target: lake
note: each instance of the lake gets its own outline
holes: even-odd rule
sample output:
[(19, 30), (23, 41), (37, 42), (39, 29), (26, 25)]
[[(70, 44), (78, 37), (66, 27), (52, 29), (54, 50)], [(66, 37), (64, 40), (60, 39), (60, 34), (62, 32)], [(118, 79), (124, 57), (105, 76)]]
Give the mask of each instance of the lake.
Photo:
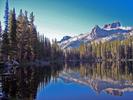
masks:
[(2, 90), (5, 96), (6, 96), (11, 99), (8, 100), (101, 100), (105, 99), (110, 100), (132, 100), (133, 94), (133, 62), (110, 62), (94, 63), (88, 64), (90, 63), (72, 63), (68, 62), (70, 63), (60, 64), (53, 64), (50, 66), (38, 67), (40, 66), (27, 66), (19, 67), (14, 70), (14, 75), (6, 76), (5, 75), (2, 79)]

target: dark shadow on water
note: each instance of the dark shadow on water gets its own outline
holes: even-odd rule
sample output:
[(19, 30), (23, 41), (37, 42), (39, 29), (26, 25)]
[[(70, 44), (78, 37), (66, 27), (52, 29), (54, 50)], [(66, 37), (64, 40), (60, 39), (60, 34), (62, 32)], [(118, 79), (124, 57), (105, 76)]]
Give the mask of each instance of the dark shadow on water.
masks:
[[(1, 75), (2, 91), (2, 92), (4, 96), (9, 98), (9, 100), (32, 100), (36, 99), (37, 94), (38, 90), (41, 86), (47, 86), (50, 82), (51, 80), (55, 82), (56, 82), (59, 77), (65, 80), (66, 80), (80, 84), (90, 86), (97, 92), (95, 93), (99, 93), (103, 91), (107, 93), (108, 94), (116, 96), (121, 96), (126, 92), (130, 91), (131, 93), (133, 90), (133, 62), (113, 62), (93, 63), (82, 63), (78, 62), (74, 63), (70, 62), (69, 63), (61, 64), (53, 64), (55, 65), (41, 67), (37, 66), (24, 66), (14, 69), (14, 74), (12, 75), (3, 76)], [(2, 72), (0, 73), (3, 74)]]

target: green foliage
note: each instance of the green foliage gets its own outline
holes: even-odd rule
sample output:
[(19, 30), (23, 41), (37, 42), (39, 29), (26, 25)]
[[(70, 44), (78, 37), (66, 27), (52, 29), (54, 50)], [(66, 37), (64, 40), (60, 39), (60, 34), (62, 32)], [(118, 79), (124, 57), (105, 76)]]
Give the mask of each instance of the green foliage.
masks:
[(10, 11), (9, 20), (9, 34), (8, 32), (9, 36), (9, 40), (10, 50), (9, 52), (11, 57), (13, 57), (15, 55), (16, 57), (17, 47), (17, 33), (16, 28), (17, 30), (16, 16), (15, 10), (14, 8), (12, 12), (12, 10)]
[(4, 32), (2, 36), (2, 43), (1, 50), (2, 48), (1, 52), (3, 56), (4, 54), (6, 59), (9, 53), (9, 44), (8, 33), (6, 33)]
[(17, 59), (20, 61), (32, 61), (38, 59), (49, 61), (50, 60), (54, 61), (69, 60), (83, 60), (92, 61), (111, 60), (132, 60), (133, 58), (133, 37), (129, 37), (125, 40), (118, 40), (110, 42), (106, 42), (102, 43), (103, 42), (94, 43), (96, 42), (91, 42), (87, 44), (82, 43), (79, 48), (69, 49), (64, 50), (60, 48), (56, 39), (52, 41), (52, 44), (49, 39), (43, 36), (39, 35), (39, 34), (34, 23), (35, 17), (33, 13), (34, 12), (31, 12), (29, 17), (28, 18), (28, 13), (26, 10), (23, 14), (23, 12), (21, 8), (20, 12), (16, 19), (16, 16), (15, 9), (14, 9), (9, 12), (8, 11), (8, 0), (7, 0), (6, 4), (5, 15), (5, 29), (2, 35), (2, 31), (1, 24), (0, 22), (0, 36), (2, 36), (2, 42), (0, 43), (1, 47), (0, 48), (3, 61), (6, 58)]

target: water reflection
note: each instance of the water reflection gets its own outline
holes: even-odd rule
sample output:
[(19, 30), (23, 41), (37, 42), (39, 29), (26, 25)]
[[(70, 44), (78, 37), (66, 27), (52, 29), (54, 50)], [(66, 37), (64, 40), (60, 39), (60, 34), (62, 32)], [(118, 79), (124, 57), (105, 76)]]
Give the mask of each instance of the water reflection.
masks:
[(46, 67), (31, 66), (21, 67), (17, 68), (13, 75), (6, 75), (8, 76), (4, 75), (2, 78), (2, 86), (3, 94), (6, 96), (3, 98), (9, 98), (9, 100), (15, 99), (16, 100), (32, 100), (36, 99), (37, 90), (39, 86), (43, 85), (47, 85), (50, 81), (52, 79), (56, 79), (56, 78), (59, 74), (60, 70), (61, 72), (63, 67), (61, 65), (57, 65), (55, 66), (44, 66)]
[(98, 93), (102, 92), (103, 91), (109, 94), (116, 96), (122, 96), (124, 92), (132, 92), (133, 90), (133, 69), (132, 71), (133, 66), (133, 62), (121, 62), (117, 63), (109, 62), (102, 62), (104, 63), (90, 64), (80, 64), (80, 66), (74, 67), (69, 65), (69, 70), (66, 70), (61, 77), (65, 79), (66, 80), (70, 80), (77, 83), (85, 85), (87, 85), (97, 92)]
[(57, 78), (63, 79), (62, 80), (67, 83), (67, 82), (71, 83), (70, 82), (87, 86), (93, 88), (91, 89), (96, 91), (95, 92), (99, 94), (102, 92), (115, 96), (121, 96), (126, 92), (132, 92), (133, 90), (133, 62), (105, 62), (101, 63), (89, 64), (87, 63), (85, 64), (78, 62), (74, 63), (67, 63), (63, 65), (61, 64), (56, 64), (49, 66), (42, 67), (34, 66), (28, 66), (24, 67), (24, 66), (16, 68), (13, 75), (2, 76), (2, 91), (5, 96), (9, 98), (9, 100), (33, 100), (37, 98), (37, 93), (39, 89), (44, 88), (52, 81), (53, 82), (58, 82)]

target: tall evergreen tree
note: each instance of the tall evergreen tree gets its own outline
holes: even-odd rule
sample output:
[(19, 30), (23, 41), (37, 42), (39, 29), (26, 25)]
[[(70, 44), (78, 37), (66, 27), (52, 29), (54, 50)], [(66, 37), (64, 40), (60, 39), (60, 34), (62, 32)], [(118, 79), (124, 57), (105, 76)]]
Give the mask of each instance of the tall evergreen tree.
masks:
[(0, 22), (0, 40), (2, 36), (2, 31), (1, 20)]
[(6, 0), (5, 13), (4, 20), (5, 18), (5, 29), (2, 36), (2, 45), (1, 50), (2, 48), (1, 52), (2, 50), (2, 58), (3, 60), (7, 60), (9, 51), (9, 40), (8, 31), (8, 27), (9, 13), (9, 9), (8, 0)]
[(10, 48), (10, 52), (11, 56), (16, 56), (17, 46), (17, 37), (16, 33), (17, 35), (16, 28), (17, 30), (16, 16), (15, 9), (14, 9), (10, 11), (9, 20), (9, 36)]
[(2, 54), (2, 58), (4, 61), (7, 60), (9, 52), (9, 44), (8, 33), (6, 33), (4, 32), (2, 36), (2, 48), (1, 46), (2, 51), (1, 49)]
[(34, 16), (33, 12), (31, 12), (30, 17), (30, 21), (33, 25), (34, 21)]
[(0, 22), (0, 62), (2, 60), (1, 57), (2, 59), (1, 50), (1, 46), (2, 42), (1, 44), (2, 40), (2, 31), (1, 20)]
[(8, 0), (6, 0), (5, 13), (4, 20), (5, 18), (5, 30), (4, 30), (6, 34), (8, 31), (8, 26), (9, 14), (9, 9)]
[(27, 42), (28, 36), (26, 40), (27, 33), (27, 29), (28, 27), (26, 22), (25, 17), (22, 11), (22, 10), (21, 8), (20, 13), (17, 19), (17, 30), (18, 44), (18, 59), (21, 60), (23, 59), (24, 54), (22, 53), (24, 53), (26, 48), (25, 47)]

